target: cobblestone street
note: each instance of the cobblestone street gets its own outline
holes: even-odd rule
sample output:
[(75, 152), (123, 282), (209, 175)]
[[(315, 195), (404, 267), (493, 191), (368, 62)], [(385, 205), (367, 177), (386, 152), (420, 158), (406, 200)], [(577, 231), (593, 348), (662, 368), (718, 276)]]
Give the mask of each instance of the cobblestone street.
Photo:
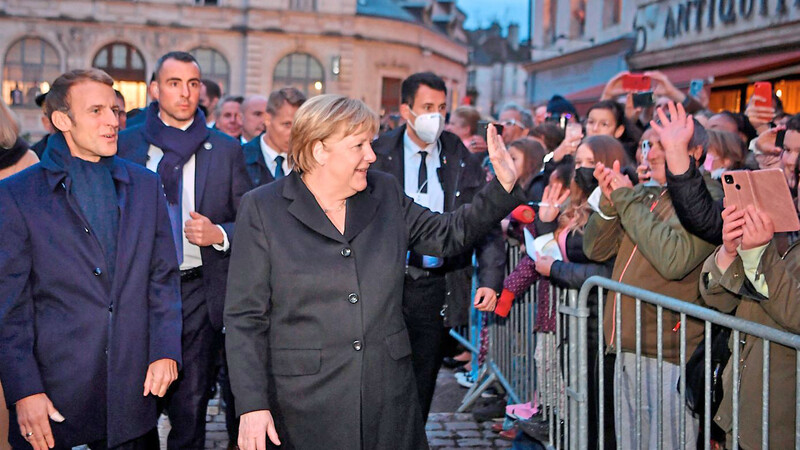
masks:
[[(432, 450), (445, 450), (462, 448), (483, 449), (490, 449), (511, 448), (511, 442), (499, 439), (497, 434), (491, 431), (492, 422), (477, 423), (471, 413), (454, 413), (466, 391), (457, 384), (453, 376), (453, 372), (443, 368), (440, 372), (437, 382), (437, 388), (426, 429), (428, 440)], [(228, 447), (228, 438), (225, 426), (224, 405), (220, 403), (219, 398), (214, 398), (209, 404), (207, 415), (206, 449), (224, 449)], [(169, 428), (168, 420), (163, 415), (159, 427), (162, 449), (166, 449), (166, 438)]]

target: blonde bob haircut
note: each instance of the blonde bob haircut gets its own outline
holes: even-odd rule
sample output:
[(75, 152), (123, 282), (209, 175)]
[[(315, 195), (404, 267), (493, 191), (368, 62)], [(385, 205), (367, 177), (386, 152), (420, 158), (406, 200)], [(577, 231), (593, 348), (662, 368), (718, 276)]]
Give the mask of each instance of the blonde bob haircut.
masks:
[(347, 136), (367, 132), (371, 135), (377, 133), (380, 124), (378, 116), (363, 101), (334, 94), (327, 94), (313, 97), (307, 101), (297, 110), (292, 127), (288, 155), (288, 161), (299, 174), (312, 171), (316, 167), (317, 163), (313, 155), (313, 148), (315, 144), (337, 134)]

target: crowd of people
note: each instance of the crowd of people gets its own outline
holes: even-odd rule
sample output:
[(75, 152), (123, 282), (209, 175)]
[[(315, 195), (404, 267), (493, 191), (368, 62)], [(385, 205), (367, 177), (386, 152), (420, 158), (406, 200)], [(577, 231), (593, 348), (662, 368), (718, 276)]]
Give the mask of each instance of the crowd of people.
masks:
[[(536, 334), (553, 333), (548, 285), (577, 289), (594, 274), (794, 333), (800, 332), (798, 231), (776, 232), (774, 212), (723, 203), (726, 171), (779, 169), (796, 206), (782, 214), (797, 215), (800, 116), (783, 113), (780, 99), (751, 98), (745, 113), (706, 111), (707, 96), (682, 93), (660, 72), (650, 72), (654, 104), (636, 107), (623, 72), (610, 80), (599, 100), (583, 116), (560, 94), (532, 108), (507, 103), (492, 118), (468, 105), (448, 110), (446, 82), (432, 72), (416, 73), (402, 81), (400, 110), (381, 119), (361, 101), (331, 94), (308, 98), (296, 88), (283, 87), (267, 95), (225, 96), (189, 53), (171, 51), (158, 59), (148, 91), (151, 104), (128, 112), (110, 77), (98, 69), (69, 71), (53, 81), (51, 91), (38, 97), (48, 135), (34, 146), (23, 141), (13, 111), (0, 101), (0, 366), (6, 414), (0, 414), (0, 449), (7, 433), (12, 448), (157, 449), (157, 420), (163, 412), (169, 419), (168, 449), (202, 449), (205, 445), (206, 406), (217, 388), (225, 405), (230, 448), (426, 449), (425, 427), (440, 367), (469, 364), (470, 356), (448, 339), (448, 329), (468, 324), (471, 309), (507, 316), (512, 302), (538, 281)], [(703, 323), (665, 311), (662, 336), (656, 336), (656, 307), (642, 305), (643, 386), (636, 386), (634, 299), (623, 295), (619, 330), (614, 293), (609, 293), (600, 318), (596, 294), (590, 306), (590, 331), (604, 323), (604, 354), (589, 334), (590, 447), (652, 448), (658, 444), (655, 393), (661, 390), (664, 447), (680, 448), (680, 328), (690, 352), (703, 340)], [(795, 351), (773, 344), (770, 372), (770, 446), (787, 449), (795, 439)], [(761, 401), (762, 347), (758, 338), (740, 337), (742, 359), (738, 446), (748, 449), (761, 446)], [(732, 442), (731, 366), (723, 374), (724, 392), (712, 436), (701, 436), (698, 415), (686, 410), (686, 448), (711, 440), (721, 449)], [(506, 278), (506, 246), (525, 242), (525, 233), (553, 244), (554, 252), (528, 253)], [(598, 417), (597, 359), (606, 359), (606, 416)], [(657, 340), (663, 343), (662, 385), (658, 385)], [(634, 402), (635, 391), (645, 392), (641, 409)], [(606, 443), (597, 443), (598, 427), (605, 429)], [(641, 439), (633, 432), (641, 416)]]

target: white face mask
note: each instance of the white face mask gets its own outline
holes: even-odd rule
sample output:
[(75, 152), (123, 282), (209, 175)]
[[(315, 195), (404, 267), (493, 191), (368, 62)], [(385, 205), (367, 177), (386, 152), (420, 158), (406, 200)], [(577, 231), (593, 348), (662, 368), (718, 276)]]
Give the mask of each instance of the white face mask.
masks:
[(410, 112), (415, 118), (414, 122), (409, 122), (409, 124), (421, 140), (429, 144), (436, 142), (444, 129), (444, 117), (439, 113), (433, 113), (417, 115), (409, 109)]

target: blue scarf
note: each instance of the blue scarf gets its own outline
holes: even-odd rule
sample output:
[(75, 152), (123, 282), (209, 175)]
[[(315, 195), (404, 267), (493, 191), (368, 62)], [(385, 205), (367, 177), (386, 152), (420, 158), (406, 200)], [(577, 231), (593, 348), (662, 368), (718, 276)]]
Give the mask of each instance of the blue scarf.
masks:
[(198, 109), (193, 122), (186, 131), (165, 125), (159, 116), (159, 102), (152, 102), (147, 109), (143, 131), (146, 142), (162, 150), (164, 154), (158, 166), (157, 171), (161, 178), (167, 199), (171, 204), (178, 204), (180, 197), (180, 184), (182, 177), (182, 167), (208, 138), (209, 133), (203, 112)]
[(111, 173), (114, 165), (114, 157), (101, 157), (99, 162), (95, 163), (78, 158), (72, 156), (64, 138), (61, 133), (54, 133), (48, 140), (47, 150), (43, 156), (43, 162), (47, 166), (54, 166), (66, 172), (70, 194), (75, 199), (87, 222), (90, 229), (97, 239), (104, 253), (109, 280), (113, 279), (116, 259), (119, 224), (119, 208), (116, 187)]

